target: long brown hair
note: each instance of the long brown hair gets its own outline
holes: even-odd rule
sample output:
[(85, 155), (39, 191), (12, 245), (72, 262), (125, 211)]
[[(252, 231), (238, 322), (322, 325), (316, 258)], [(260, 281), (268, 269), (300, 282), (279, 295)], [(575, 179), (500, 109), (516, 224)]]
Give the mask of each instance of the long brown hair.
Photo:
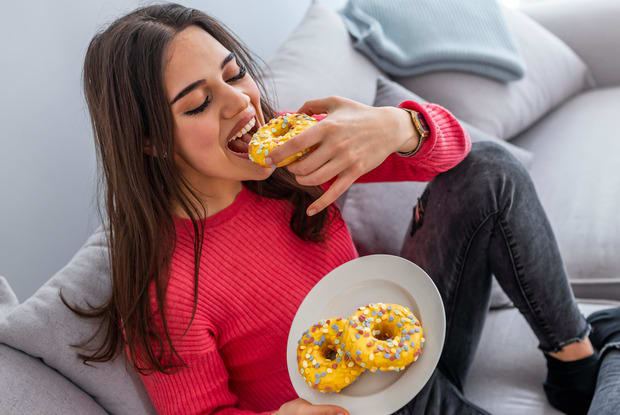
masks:
[[(108, 238), (110, 271), (112, 284), (111, 296), (102, 306), (83, 309), (69, 305), (60, 292), (62, 302), (80, 317), (102, 319), (95, 334), (83, 343), (70, 346), (82, 348), (104, 330), (105, 339), (92, 355), (76, 353), (83, 363), (110, 361), (126, 344), (135, 370), (143, 374), (154, 369), (165, 373), (169, 369), (187, 365), (161, 364), (153, 346), (155, 340), (163, 351), (163, 338), (154, 328), (149, 305), (149, 283), (154, 280), (159, 311), (167, 341), (175, 355), (180, 358), (172, 343), (164, 316), (164, 308), (168, 269), (175, 244), (175, 232), (172, 207), (175, 201), (192, 220), (194, 235), (194, 302), (191, 323), (196, 311), (200, 258), (203, 236), (200, 218), (205, 216), (206, 207), (196, 196), (189, 183), (180, 173), (171, 157), (154, 157), (143, 152), (145, 146), (152, 146), (160, 153), (173, 154), (173, 134), (174, 120), (167, 102), (164, 85), (162, 57), (166, 46), (176, 34), (191, 25), (197, 25), (209, 33), (240, 60), (257, 84), (261, 95), (261, 107), (266, 120), (274, 117), (275, 113), (261, 78), (261, 69), (245, 46), (228, 28), (203, 12), (174, 3), (142, 7), (117, 20), (93, 37), (86, 52), (83, 74), (83, 84), (96, 146), (99, 176), (96, 194), (105, 195), (106, 224), (99, 199), (96, 205)], [(326, 228), (341, 213), (334, 205), (309, 218), (305, 213), (308, 205), (323, 193), (321, 186), (301, 186), (289, 171), (279, 168), (265, 181), (242, 181), (243, 186), (264, 197), (289, 200), (293, 210), (289, 226), (296, 235), (306, 241), (324, 242)]]

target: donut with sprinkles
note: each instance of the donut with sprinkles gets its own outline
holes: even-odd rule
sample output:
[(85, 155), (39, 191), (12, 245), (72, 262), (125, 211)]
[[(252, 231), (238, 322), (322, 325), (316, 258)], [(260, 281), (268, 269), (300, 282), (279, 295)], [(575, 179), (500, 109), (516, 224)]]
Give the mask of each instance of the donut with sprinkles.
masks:
[(282, 167), (287, 165), (298, 159), (314, 148), (311, 147), (300, 151), (288, 157), (277, 164), (269, 166), (264, 162), (269, 153), (306, 129), (319, 122), (314, 118), (305, 114), (295, 113), (289, 113), (272, 119), (258, 129), (252, 137), (249, 143), (249, 159), (255, 163), (265, 167)]
[(417, 360), (422, 352), (425, 342), (423, 329), (418, 319), (407, 307), (396, 304), (372, 303), (361, 307), (348, 319), (345, 330), (344, 351), (352, 356), (356, 364), (372, 372), (383, 371), (400, 371)]
[(298, 340), (297, 355), (298, 371), (309, 387), (324, 393), (340, 392), (345, 387), (355, 382), (365, 369), (355, 364), (351, 355), (344, 350), (343, 343), (346, 320), (341, 318), (333, 318), (325, 320), (321, 320), (302, 333), (301, 339)]

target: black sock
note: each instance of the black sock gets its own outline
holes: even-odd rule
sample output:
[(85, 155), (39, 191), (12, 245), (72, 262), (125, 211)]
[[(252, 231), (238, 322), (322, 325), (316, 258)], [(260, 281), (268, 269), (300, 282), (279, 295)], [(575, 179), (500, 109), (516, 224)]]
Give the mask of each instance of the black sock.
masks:
[(596, 384), (599, 366), (599, 358), (596, 352), (592, 355), (575, 361), (561, 361), (549, 355), (544, 354), (547, 361), (548, 373), (547, 378), (543, 385), (547, 397), (552, 406), (561, 411), (570, 415), (587, 414), (594, 392)]

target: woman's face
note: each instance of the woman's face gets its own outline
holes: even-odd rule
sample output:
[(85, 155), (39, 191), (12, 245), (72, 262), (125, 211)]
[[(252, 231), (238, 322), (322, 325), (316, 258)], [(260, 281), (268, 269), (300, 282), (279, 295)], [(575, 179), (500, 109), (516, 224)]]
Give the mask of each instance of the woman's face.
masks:
[(248, 159), (247, 154), (243, 157), (236, 155), (228, 147), (228, 140), (239, 132), (251, 118), (255, 118), (255, 126), (251, 131), (264, 124), (259, 91), (256, 84), (249, 74), (242, 75), (241, 67), (227, 49), (206, 31), (197, 26), (191, 26), (176, 34), (164, 52), (164, 79), (166, 91), (175, 123), (174, 150), (175, 162), (192, 185), (204, 194), (212, 197), (233, 187), (238, 191), (241, 180), (264, 180), (272, 174), (274, 169), (261, 167)]

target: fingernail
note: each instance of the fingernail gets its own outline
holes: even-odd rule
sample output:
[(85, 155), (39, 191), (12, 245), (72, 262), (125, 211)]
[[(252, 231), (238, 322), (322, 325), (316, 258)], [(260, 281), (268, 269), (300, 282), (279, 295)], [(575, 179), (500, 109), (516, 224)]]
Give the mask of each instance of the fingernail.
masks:
[(273, 162), (271, 158), (270, 157), (266, 157), (268, 158), (265, 158), (265, 164), (269, 165), (273, 165)]
[(308, 216), (311, 216), (315, 214), (316, 213), (316, 209), (312, 208), (314, 209), (310, 209), (308, 212)]

